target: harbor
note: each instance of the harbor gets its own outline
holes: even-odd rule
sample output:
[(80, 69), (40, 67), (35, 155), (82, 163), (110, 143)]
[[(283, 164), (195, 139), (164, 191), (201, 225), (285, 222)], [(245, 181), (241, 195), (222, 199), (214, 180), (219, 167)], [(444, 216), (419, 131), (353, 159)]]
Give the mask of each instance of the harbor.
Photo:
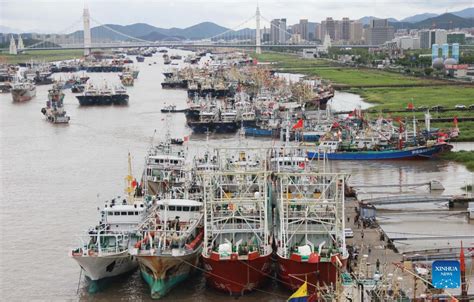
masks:
[[(458, 247), (448, 255), (456, 258), (460, 242), (464, 242), (466, 256), (472, 243), (473, 226), (464, 214), (455, 213), (439, 200), (439, 192), (430, 191), (428, 184), (435, 180), (444, 186), (441, 195), (456, 196), (464, 194), (461, 186), (472, 181), (472, 174), (461, 164), (436, 158), (414, 161), (310, 160), (306, 153), (292, 154), (288, 144), (298, 144), (298, 139), (290, 141), (290, 129), (301, 119), (284, 113), (280, 115), (281, 133), (276, 137), (247, 137), (241, 130), (243, 122), (239, 121), (235, 131), (193, 131), (185, 112), (171, 113), (167, 111), (189, 108), (189, 92), (185, 89), (162, 88), (156, 81), (165, 81), (169, 68), (162, 56), (157, 53), (145, 59), (158, 64), (139, 63), (139, 76), (127, 90), (130, 102), (125, 106), (83, 106), (69, 88), (57, 94), (62, 103), (51, 107), (64, 107), (71, 118), (68, 125), (51, 125), (41, 118), (39, 110), (47, 98), (50, 86), (36, 86), (36, 97), (24, 102), (12, 102), (10, 94), (0, 94), (2, 158), (11, 162), (2, 169), (2, 200), (10, 200), (2, 205), (2, 237), (10, 243), (10, 248), (2, 251), (2, 270), (10, 270), (10, 278), (3, 281), (9, 289), (6, 299), (20, 296), (13, 284), (26, 281), (33, 290), (20, 293), (24, 299), (34, 299), (36, 290), (46, 299), (119, 299), (124, 296), (140, 300), (159, 298), (164, 301), (221, 301), (229, 298), (229, 294), (237, 295), (241, 301), (284, 301), (303, 283), (298, 275), (306, 276), (309, 289), (327, 298), (339, 299), (329, 284), (336, 284), (339, 262), (350, 272), (359, 272), (352, 277), (374, 279), (377, 258), (383, 265), (379, 272), (400, 296), (415, 297), (425, 294), (426, 288), (422, 281), (413, 292), (413, 276), (399, 268), (403, 260), (415, 261), (410, 253), (435, 248)], [(85, 229), (105, 224), (97, 221), (98, 209), (104, 209), (104, 201), (118, 195), (127, 196), (123, 204), (108, 204), (110, 209), (148, 208), (146, 200), (130, 188), (134, 182), (144, 186), (155, 206), (145, 210), (162, 217), (161, 206), (172, 207), (176, 199), (187, 203), (182, 205), (207, 213), (203, 218), (188, 218), (170, 212), (171, 217), (180, 216), (180, 228), (187, 230), (188, 244), (197, 248), (203, 240), (202, 262), (192, 253), (183, 256), (182, 269), (186, 271), (186, 285), (178, 289), (158, 282), (144, 266), (154, 269), (148, 258), (154, 254), (153, 246), (168, 254), (166, 238), (175, 236), (171, 232), (181, 232), (176, 227), (158, 234), (168, 227), (153, 220), (136, 219), (131, 237), (102, 237), (101, 243), (130, 239), (130, 253), (138, 262), (130, 262), (125, 274), (96, 284), (71, 258), (67, 250), (77, 257), (93, 257), (76, 236), (85, 236)], [(195, 183), (202, 185), (202, 196), (187, 187), (186, 176), (177, 159), (175, 171), (167, 181), (156, 180), (151, 159), (159, 160), (163, 151), (150, 151), (150, 147), (163, 142), (172, 150), (171, 138), (181, 140), (179, 148), (190, 158), (204, 158), (195, 162)], [(281, 224), (269, 221), (277, 218), (269, 209), (267, 194), (274, 195), (277, 210), (279, 202), (296, 202), (286, 219), (299, 221), (301, 208), (317, 204), (321, 195), (333, 208), (311, 209), (315, 216), (305, 219), (307, 231), (290, 235), (280, 231)], [(389, 196), (417, 195), (433, 197), (433, 203), (377, 205), (376, 227), (365, 228), (357, 225), (355, 208), (360, 208), (363, 200), (372, 200), (382, 195)], [(276, 248), (279, 263), (286, 263), (286, 272), (298, 263), (293, 245), (299, 245), (298, 254), (329, 267), (287, 275), (279, 273), (271, 257), (273, 239), (276, 246), (284, 242), (289, 246)], [(345, 238), (345, 244), (356, 248), (359, 257), (346, 263), (348, 255), (343, 245), (339, 252), (327, 250), (319, 236), (331, 234), (344, 241), (346, 227), (352, 229), (355, 238)], [(254, 268), (252, 287), (246, 287), (245, 273), (226, 276), (214, 275), (218, 265), (230, 266), (234, 257)], [(337, 91), (327, 106), (339, 110), (369, 107), (358, 95)], [(32, 257), (17, 229), (20, 216), (30, 217), (21, 230), (37, 239), (36, 257)], [(89, 82), (121, 85), (117, 72), (87, 73)], [(226, 223), (229, 233), (219, 232), (205, 223), (222, 224), (222, 218), (233, 212), (235, 206), (241, 213)], [(433, 242), (419, 238), (434, 235), (430, 231), (442, 219), (446, 229), (437, 233), (446, 237)], [(334, 223), (332, 232), (308, 231), (320, 219)], [(340, 181), (355, 189), (360, 203), (349, 196), (343, 203)], [(189, 57), (192, 52), (169, 48), (170, 55)], [(334, 187), (326, 189), (319, 177), (333, 178)], [(22, 116), (32, 122), (18, 124), (10, 116)], [(472, 289), (472, 261), (466, 261)], [(472, 143), (464, 143), (456, 148), (473, 149)], [(66, 78), (68, 74), (54, 73), (52, 79)], [(242, 231), (249, 227), (248, 231), (258, 236), (251, 239)], [(248, 267), (242, 264), (232, 271), (248, 271)], [(230, 180), (237, 177), (242, 180), (235, 188)], [(393, 207), (402, 208), (406, 215), (397, 215)], [(437, 213), (416, 219), (424, 211)], [(321, 279), (312, 280), (313, 271), (318, 271)], [(256, 221), (255, 211), (263, 205), (261, 214)], [(211, 161), (213, 152), (220, 154), (218, 161)], [(102, 233), (90, 236), (97, 243)], [(166, 191), (169, 185), (182, 191)], [(306, 238), (307, 245), (294, 238)], [(16, 156), (20, 149), (27, 157)], [(267, 181), (272, 173), (276, 181)], [(314, 148), (314, 144), (297, 148)], [(379, 292), (385, 298), (391, 293)], [(200, 233), (202, 225), (207, 236)], [(232, 246), (240, 240), (241, 246)], [(208, 220), (211, 212), (214, 220)], [(393, 280), (386, 279), (390, 273)]]

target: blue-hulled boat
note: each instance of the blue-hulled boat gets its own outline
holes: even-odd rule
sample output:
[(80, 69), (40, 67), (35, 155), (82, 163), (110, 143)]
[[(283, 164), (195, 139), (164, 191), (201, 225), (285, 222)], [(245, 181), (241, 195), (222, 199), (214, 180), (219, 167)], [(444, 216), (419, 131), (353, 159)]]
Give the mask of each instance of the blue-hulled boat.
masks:
[(321, 159), (326, 158), (330, 160), (394, 160), (417, 159), (427, 159), (432, 158), (441, 153), (450, 151), (453, 147), (453, 146), (446, 143), (438, 143), (431, 145), (424, 146), (408, 147), (401, 149), (394, 149), (366, 151), (339, 151), (338, 149), (339, 142), (335, 141), (325, 141), (320, 144), (315, 152), (308, 152), (307, 154), (309, 159)]

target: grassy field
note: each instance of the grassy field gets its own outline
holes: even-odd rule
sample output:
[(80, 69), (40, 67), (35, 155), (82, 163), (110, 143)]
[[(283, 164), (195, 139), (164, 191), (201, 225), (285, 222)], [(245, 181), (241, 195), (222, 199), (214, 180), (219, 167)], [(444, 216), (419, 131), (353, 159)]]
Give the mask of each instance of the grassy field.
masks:
[(342, 67), (338, 66), (333, 62), (323, 59), (303, 59), (293, 54), (281, 53), (265, 53), (260, 55), (253, 55), (261, 62), (276, 62), (275, 66), (282, 71), (294, 73), (299, 73), (311, 76), (321, 77), (337, 84), (352, 85), (358, 86), (363, 85), (379, 85), (383, 86), (416, 84), (431, 83), (436, 81), (406, 76), (400, 74), (383, 71), (367, 69), (361, 69)]
[(83, 56), (83, 50), (31, 50), (26, 52), (28, 53), (18, 55), (0, 54), (0, 63), (16, 64), (19, 63), (28, 62), (32, 60), (37, 61), (44, 61), (48, 62), (79, 58)]
[(452, 152), (446, 153), (442, 155), (442, 158), (448, 160), (452, 160), (461, 163), (465, 165), (469, 171), (474, 171), (474, 151), (461, 151), (457, 152)]
[(474, 103), (474, 86), (440, 86), (436, 87), (427, 87), (391, 88), (378, 88), (356, 89), (352, 89), (349, 91), (360, 95), (366, 100), (371, 103), (375, 103), (378, 107), (390, 109), (399, 109), (406, 108), (408, 103), (413, 102), (415, 107), (441, 105), (447, 108), (453, 108), (457, 104), (463, 104), (467, 106)]

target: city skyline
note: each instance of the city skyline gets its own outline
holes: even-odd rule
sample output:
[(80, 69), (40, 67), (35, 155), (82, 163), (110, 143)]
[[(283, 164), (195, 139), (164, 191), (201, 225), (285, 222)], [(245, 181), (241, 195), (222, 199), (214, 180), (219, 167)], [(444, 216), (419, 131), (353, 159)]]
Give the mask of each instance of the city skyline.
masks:
[[(176, 27), (183, 28), (208, 21), (230, 28), (234, 27), (253, 15), (258, 1), (244, 1), (228, 0), (220, 1), (188, 0), (168, 2), (158, 0), (134, 2), (133, 6), (124, 1), (94, 0), (86, 3), (95, 19), (103, 23), (124, 25), (136, 23), (146, 23), (159, 27), (167, 28)], [(307, 19), (311, 22), (320, 22), (329, 17), (336, 19), (347, 17), (352, 20), (361, 18), (365, 16), (374, 16), (380, 18), (392, 18), (401, 19), (421, 13), (435, 13), (440, 14), (451, 11), (456, 11), (472, 7), (472, 1), (458, 1), (454, 3), (447, 1), (408, 1), (404, 0), (396, 1), (379, 0), (365, 1), (320, 1), (316, 3), (307, 0), (291, 1), (285, 0), (271, 1), (259, 0), (259, 5), (263, 16), (270, 20), (276, 18), (286, 18), (289, 25), (298, 23), (300, 19)], [(17, 1), (1, 0), (0, 26), (24, 32), (57, 33), (71, 26), (73, 22), (81, 17), (84, 1), (71, 0), (58, 2), (45, 0), (46, 1), (22, 0)], [(81, 29), (79, 25), (71, 30)], [(204, 6), (213, 8), (203, 10)], [(250, 22), (248, 27), (253, 27)], [(188, 12), (199, 12), (192, 14)]]

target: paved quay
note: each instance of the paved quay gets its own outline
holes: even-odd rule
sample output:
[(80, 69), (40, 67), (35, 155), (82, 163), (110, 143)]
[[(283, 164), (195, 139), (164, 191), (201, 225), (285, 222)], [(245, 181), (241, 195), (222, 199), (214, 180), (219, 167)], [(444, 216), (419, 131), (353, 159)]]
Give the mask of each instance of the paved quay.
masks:
[[(353, 256), (350, 262), (350, 269), (353, 274), (358, 274), (364, 276), (373, 277), (379, 262), (379, 271), (383, 276), (387, 276), (392, 273), (396, 281), (392, 281), (392, 289), (397, 287), (403, 290), (408, 297), (413, 298), (413, 288), (415, 284), (415, 278), (407, 272), (398, 267), (393, 263), (402, 263), (402, 255), (389, 248), (389, 244), (386, 236), (380, 227), (372, 228), (363, 226), (362, 222), (356, 224), (356, 208), (358, 208), (358, 201), (353, 198), (347, 198), (345, 205), (345, 222), (346, 228), (351, 228), (354, 234), (353, 238), (346, 239), (346, 244), (356, 248), (357, 262)], [(416, 283), (416, 296), (418, 297), (426, 291), (426, 287), (420, 279)], [(412, 270), (410, 263), (404, 263)]]

